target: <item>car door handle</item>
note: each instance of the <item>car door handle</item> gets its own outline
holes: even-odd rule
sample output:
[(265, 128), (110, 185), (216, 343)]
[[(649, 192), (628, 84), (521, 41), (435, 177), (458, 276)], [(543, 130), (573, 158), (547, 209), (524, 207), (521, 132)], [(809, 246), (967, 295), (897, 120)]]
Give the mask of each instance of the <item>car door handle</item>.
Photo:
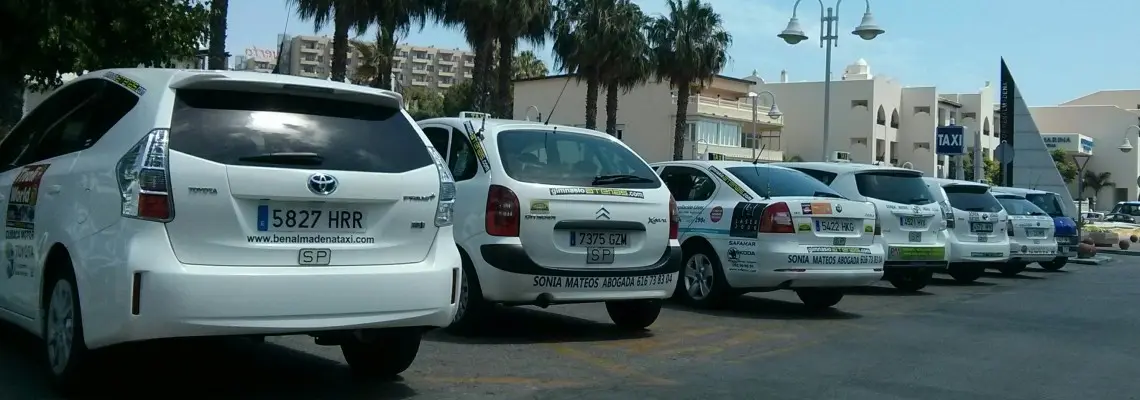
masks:
[(60, 193), (62, 189), (62, 185), (50, 185), (47, 191), (48, 195), (52, 195)]

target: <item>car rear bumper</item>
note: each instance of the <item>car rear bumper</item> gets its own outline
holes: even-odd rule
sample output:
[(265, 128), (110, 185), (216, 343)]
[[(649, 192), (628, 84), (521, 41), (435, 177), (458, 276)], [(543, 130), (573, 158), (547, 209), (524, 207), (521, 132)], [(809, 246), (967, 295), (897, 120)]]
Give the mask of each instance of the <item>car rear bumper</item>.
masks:
[[(774, 288), (787, 289), (817, 287), (853, 287), (873, 284), (882, 278), (884, 258), (882, 247), (877, 245), (849, 246), (800, 245), (792, 243), (770, 242), (755, 242), (759, 244), (754, 255), (733, 259), (731, 254), (721, 262), (729, 283), (732, 287), (740, 289), (765, 289)], [(748, 250), (747, 241), (742, 241), (741, 250)]]
[(1056, 238), (1058, 245), (1058, 257), (1071, 258), (1077, 258), (1078, 254), (1079, 238), (1076, 236), (1057, 236)]
[(1033, 243), (1032, 240), (1019, 241), (1011, 240), (1009, 245), (1010, 255), (1010, 261), (1015, 262), (1028, 262), (1051, 261), (1058, 257), (1058, 246), (1053, 240), (1040, 239), (1040, 243)]
[(301, 267), (297, 266), (241, 267), (214, 265), (185, 265), (176, 260), (165, 235), (140, 235), (116, 243), (125, 254), (119, 265), (109, 264), (88, 279), (81, 291), (86, 340), (89, 347), (94, 348), (125, 342), (175, 337), (295, 334), (337, 330), (407, 327), (446, 327), (450, 322), (455, 308), (461, 259), (450, 239), (450, 229), (442, 230), (426, 259), (418, 263), (386, 265)]
[(537, 264), (527, 255), (521, 244), (507, 243), (484, 244), (479, 247), (479, 260), (485, 268), (476, 267), (484, 297), (491, 301), (512, 304), (545, 304), (572, 303), (638, 299), (663, 299), (672, 296), (682, 261), (681, 247), (673, 240), (657, 261), (649, 265), (626, 268), (610, 268), (604, 269), (583, 267), (574, 269), (544, 267)]
[(951, 246), (950, 263), (957, 263), (980, 262), (1001, 262), (1010, 258), (1010, 246), (1008, 240), (1003, 240), (999, 242), (993, 243), (961, 242), (952, 237), (951, 242)]

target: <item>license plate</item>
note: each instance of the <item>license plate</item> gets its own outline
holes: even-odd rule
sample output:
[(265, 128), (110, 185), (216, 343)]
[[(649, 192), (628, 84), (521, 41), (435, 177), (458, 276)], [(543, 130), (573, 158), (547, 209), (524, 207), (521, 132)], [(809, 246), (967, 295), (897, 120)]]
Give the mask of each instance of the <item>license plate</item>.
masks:
[(856, 228), (856, 224), (853, 220), (837, 219), (815, 219), (815, 227), (817, 232), (828, 232), (847, 233), (854, 232)]
[(979, 236), (978, 238), (978, 242), (980, 243), (984, 243), (988, 242), (988, 238), (985, 236)]
[(309, 249), (300, 249), (298, 253), (298, 265), (329, 265), (331, 262), (331, 249), (317, 249), (311, 248)]
[(569, 247), (599, 247), (622, 248), (629, 247), (628, 233), (586, 232), (570, 232)]
[(970, 231), (976, 233), (992, 233), (994, 227), (993, 223), (985, 222), (970, 222)]
[(916, 243), (922, 242), (922, 232), (909, 232), (908, 238), (909, 242)]
[(1027, 237), (1044, 237), (1046, 234), (1046, 229), (1040, 228), (1026, 228), (1026, 233)]
[(367, 216), (364, 211), (352, 209), (337, 209), (315, 208), (277, 204), (262, 204), (257, 207), (257, 230), (263, 232), (364, 232), (367, 226)]
[(586, 264), (612, 264), (614, 261), (614, 248), (608, 247), (587, 247), (587, 253)]
[(900, 218), (900, 226), (904, 228), (918, 228), (922, 229), (927, 227), (927, 218), (925, 217), (904, 216)]
[(840, 237), (838, 238), (834, 238), (833, 241), (833, 245), (836, 246), (842, 246), (846, 245), (846, 238)]

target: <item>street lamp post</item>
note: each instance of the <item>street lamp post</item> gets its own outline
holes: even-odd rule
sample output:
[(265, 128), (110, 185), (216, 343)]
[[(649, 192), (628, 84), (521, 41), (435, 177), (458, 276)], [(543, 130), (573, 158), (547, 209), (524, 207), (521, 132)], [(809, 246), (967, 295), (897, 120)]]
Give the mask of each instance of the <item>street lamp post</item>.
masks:
[(757, 127), (758, 123), (757, 116), (757, 110), (759, 95), (766, 94), (770, 96), (772, 100), (772, 105), (769, 109), (767, 116), (772, 119), (776, 119), (782, 116), (782, 112), (778, 108), (775, 95), (771, 92), (766, 90), (758, 93), (756, 92), (749, 92), (748, 95), (751, 99), (752, 103), (752, 142), (750, 147), (752, 148), (752, 159), (757, 160), (757, 147), (756, 143), (758, 139)]
[[(838, 9), (843, 0), (837, 0), (835, 6), (825, 8), (822, 0), (818, 0), (821, 7), (821, 29), (820, 46), (826, 49), (825, 56), (825, 65), (823, 140), (822, 160), (828, 161), (828, 143), (830, 123), (830, 95), (832, 56), (832, 48), (838, 46)], [(865, 0), (866, 8), (860, 24), (851, 33), (865, 40), (871, 40), (886, 32), (875, 23), (871, 12), (869, 0)], [(793, 45), (808, 39), (801, 27), (797, 17), (798, 6), (802, 0), (796, 0), (793, 9), (793, 15), (784, 31), (777, 35), (787, 43)]]
[(1083, 202), (1081, 197), (1083, 197), (1083, 176), (1084, 170), (1091, 156), (1087, 154), (1078, 153), (1071, 155), (1077, 167), (1077, 174), (1078, 218), (1078, 237), (1080, 237), (1082, 229), (1080, 225), (1083, 225)]

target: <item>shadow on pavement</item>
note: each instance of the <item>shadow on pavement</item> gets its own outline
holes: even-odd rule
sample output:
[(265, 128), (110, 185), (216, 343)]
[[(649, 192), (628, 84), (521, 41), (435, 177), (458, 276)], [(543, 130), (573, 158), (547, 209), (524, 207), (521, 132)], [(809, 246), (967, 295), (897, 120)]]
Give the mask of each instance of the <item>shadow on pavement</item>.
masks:
[(845, 289), (844, 292), (849, 295), (866, 296), (887, 296), (902, 297), (925, 296), (933, 295), (931, 293), (922, 291), (912, 292), (903, 291), (892, 287), (874, 286), (863, 286), (859, 287), (854, 287)]
[(520, 344), (545, 343), (590, 342), (636, 339), (653, 336), (649, 331), (634, 332), (623, 330), (608, 322), (601, 322), (534, 309), (518, 307), (496, 307), (487, 317), (479, 331), (469, 335), (461, 336), (448, 333), (442, 329), (431, 332), (425, 336), (425, 340), (439, 342), (465, 344)]
[[(399, 381), (367, 381), (355, 379), (344, 363), (272, 344), (264, 344), (242, 339), (227, 338), (223, 339), (186, 339), (150, 342), (113, 347), (91, 354), (98, 367), (90, 376), (91, 387), (72, 399), (103, 398), (156, 398), (192, 396), (256, 399), (306, 398), (383, 399), (406, 399), (416, 395), (416, 391)], [(16, 328), (5, 325), (0, 330), (0, 388), (5, 398), (60, 398), (50, 387), (39, 361), (39, 341)]]
[(1023, 280), (1035, 280), (1046, 279), (1042, 277), (1033, 276), (1029, 275), (1021, 274), (1010, 276), (1004, 275), (1000, 273), (990, 272), (986, 271), (984, 275), (986, 277), (1002, 279)]
[[(734, 301), (730, 301), (723, 307), (719, 309), (704, 309), (692, 307), (674, 302), (665, 302), (663, 307), (673, 310), (691, 312), (706, 315), (720, 317), (751, 318), (786, 320), (831, 320), (854, 319), (862, 318), (861, 315), (845, 312), (834, 308), (818, 311), (809, 309), (801, 303), (776, 300), (750, 296), (742, 296)], [(843, 303), (841, 301), (836, 307), (842, 307)]]
[(1054, 274), (1061, 273), (1070, 273), (1073, 271), (1063, 270), (1065, 269), (1057, 270), (1048, 270), (1043, 268), (1037, 267), (1027, 267), (1025, 271), (1027, 272), (1040, 273)]
[(942, 286), (965, 287), (978, 287), (995, 286), (995, 283), (982, 281), (964, 282), (958, 281), (951, 278), (944, 278), (934, 277), (931, 282), (931, 285)]

